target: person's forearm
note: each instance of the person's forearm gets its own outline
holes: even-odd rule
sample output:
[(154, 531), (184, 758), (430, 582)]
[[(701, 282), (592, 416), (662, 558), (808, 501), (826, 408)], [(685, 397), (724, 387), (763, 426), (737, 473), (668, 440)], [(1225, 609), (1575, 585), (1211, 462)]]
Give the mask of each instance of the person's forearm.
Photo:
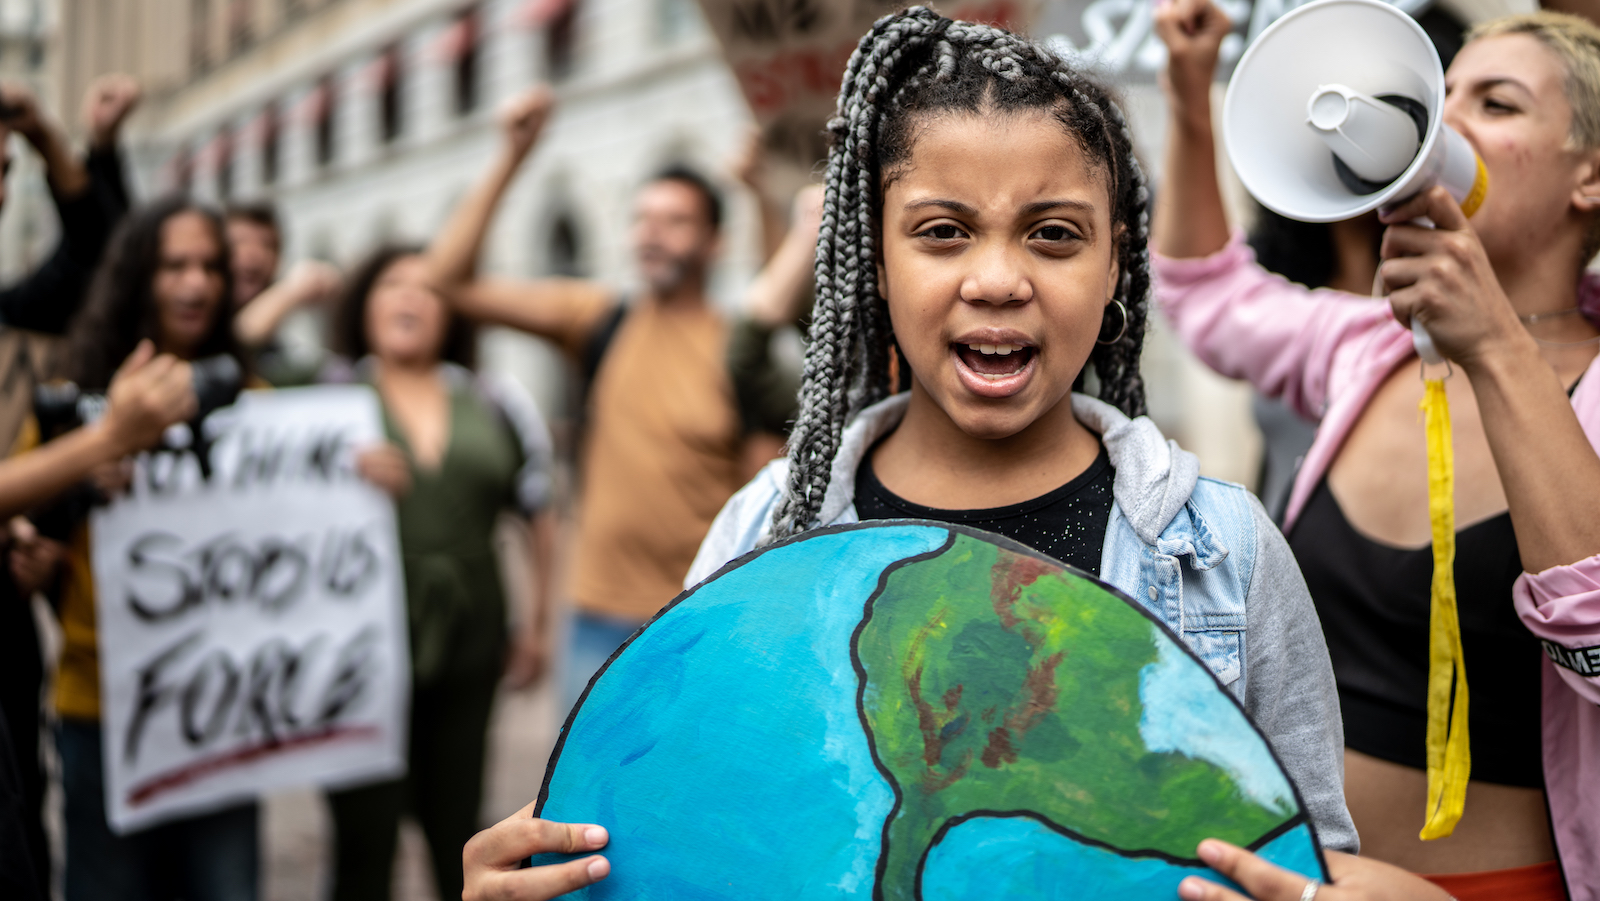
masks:
[(1157, 252), (1173, 258), (1203, 257), (1224, 249), (1229, 239), (1229, 229), (1217, 174), (1217, 164), (1209, 94), (1174, 105), (1168, 134), (1164, 174), (1157, 200), (1152, 233), (1152, 245)]
[(498, 205), (520, 166), (522, 159), (502, 150), (485, 176), (469, 193), (456, 209), (428, 249), (428, 259), (436, 287), (445, 291), (469, 283), (473, 280), (483, 241)]
[(109, 432), (96, 424), (77, 429), (28, 452), (0, 462), (0, 519), (8, 519), (56, 497), (87, 476), (94, 467), (125, 455), (127, 450), (119, 446)]
[(763, 263), (770, 263), (780, 251), (786, 236), (787, 216), (782, 204), (763, 190), (757, 192), (762, 233), (763, 255)]
[(1530, 574), (1577, 562), (1600, 553), (1600, 459), (1581, 428), (1563, 386), (1530, 337), (1523, 335), (1463, 366), (1472, 385), (1493, 457), (1505, 492), (1523, 567)]
[(748, 289), (745, 309), (752, 320), (768, 328), (777, 328), (794, 322), (801, 299), (813, 276), (815, 253), (815, 235), (804, 229), (791, 229), (769, 261)]
[(263, 347), (276, 332), (283, 319), (307, 300), (297, 288), (281, 280), (265, 290), (237, 312), (234, 321), (234, 331), (240, 343), (251, 349)]

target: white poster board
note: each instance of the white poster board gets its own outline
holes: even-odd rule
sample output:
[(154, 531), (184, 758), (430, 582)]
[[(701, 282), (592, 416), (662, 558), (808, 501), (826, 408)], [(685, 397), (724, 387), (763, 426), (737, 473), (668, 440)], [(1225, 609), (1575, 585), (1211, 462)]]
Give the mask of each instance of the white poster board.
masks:
[(159, 451), (140, 456), (129, 494), (94, 513), (91, 522), (99, 640), (107, 817), (120, 833), (239, 802), (288, 786), (350, 784), (403, 774), (410, 677), (402, 578), (392, 502), (354, 473), (354, 452), (383, 438), (377, 397), (363, 385), (243, 393), (238, 403), (207, 418), (203, 441), (184, 452)]

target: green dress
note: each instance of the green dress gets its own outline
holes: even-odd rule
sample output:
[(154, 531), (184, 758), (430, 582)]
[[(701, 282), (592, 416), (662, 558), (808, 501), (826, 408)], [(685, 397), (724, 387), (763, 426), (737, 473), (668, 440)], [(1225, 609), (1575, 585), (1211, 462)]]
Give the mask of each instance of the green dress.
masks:
[[(531, 516), (548, 500), (549, 436), (530, 401), (506, 385), (479, 379), (462, 368), (445, 365), (440, 370), (449, 392), (450, 434), (445, 452), (436, 470), (411, 466), (412, 488), (395, 506), (406, 589), (413, 676), (408, 775), (400, 780), (333, 793), (330, 798), (336, 829), (334, 899), (388, 899), (399, 818), (412, 812), (427, 837), (440, 898), (462, 896), (461, 847), (477, 830), (489, 717), (507, 643), (505, 597), (492, 541), (497, 518), (508, 509)], [(385, 410), (384, 423), (388, 439), (411, 456), (404, 435)]]

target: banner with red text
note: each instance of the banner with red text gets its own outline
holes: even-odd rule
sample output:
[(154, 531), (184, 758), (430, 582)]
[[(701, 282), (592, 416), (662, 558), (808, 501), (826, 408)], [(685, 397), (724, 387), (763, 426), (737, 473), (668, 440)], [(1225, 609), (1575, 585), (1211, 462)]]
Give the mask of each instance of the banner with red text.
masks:
[(142, 454), (129, 494), (92, 515), (108, 821), (119, 833), (236, 803), (288, 786), (345, 785), (403, 774), (409, 670), (402, 577), (392, 502), (354, 473), (354, 451), (384, 439), (376, 396), (361, 385), (244, 393), (234, 406), (214, 413), (187, 450)]

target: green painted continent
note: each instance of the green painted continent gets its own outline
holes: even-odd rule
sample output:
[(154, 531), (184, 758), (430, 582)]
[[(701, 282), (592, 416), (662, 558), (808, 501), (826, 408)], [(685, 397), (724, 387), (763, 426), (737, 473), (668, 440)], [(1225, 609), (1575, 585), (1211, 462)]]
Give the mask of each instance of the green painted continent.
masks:
[(1140, 735), (1142, 668), (1158, 659), (1159, 629), (1144, 615), (1087, 580), (1065, 572), (1057, 565), (957, 533), (946, 551), (893, 569), (869, 608), (854, 649), (865, 676), (861, 699), (868, 740), (899, 798), (884, 829), (876, 899), (917, 898), (916, 877), (926, 852), (946, 823), (982, 811), (1019, 813), (1123, 851), (1192, 859), (1199, 840), (1212, 835), (1246, 846), (1293, 816), (1245, 798), (1228, 772), (1208, 762), (1146, 748)]

